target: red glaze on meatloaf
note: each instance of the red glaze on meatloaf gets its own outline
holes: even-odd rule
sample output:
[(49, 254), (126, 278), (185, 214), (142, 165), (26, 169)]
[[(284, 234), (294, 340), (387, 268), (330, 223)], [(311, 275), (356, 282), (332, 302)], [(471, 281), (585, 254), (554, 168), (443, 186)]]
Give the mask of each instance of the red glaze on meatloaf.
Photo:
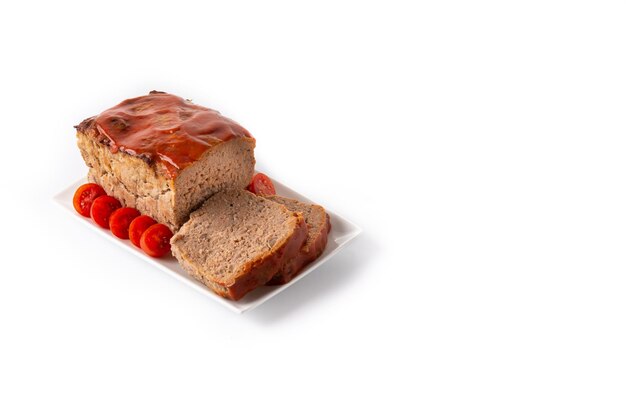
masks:
[(147, 95), (128, 99), (90, 119), (85, 120), (76, 128), (80, 131), (93, 127), (113, 153), (120, 151), (140, 157), (148, 162), (158, 162), (162, 164), (171, 178), (175, 178), (181, 170), (199, 160), (206, 151), (216, 145), (234, 138), (252, 137), (247, 130), (232, 120), (223, 116), (219, 112), (193, 103), (180, 97), (166, 93), (154, 91)]

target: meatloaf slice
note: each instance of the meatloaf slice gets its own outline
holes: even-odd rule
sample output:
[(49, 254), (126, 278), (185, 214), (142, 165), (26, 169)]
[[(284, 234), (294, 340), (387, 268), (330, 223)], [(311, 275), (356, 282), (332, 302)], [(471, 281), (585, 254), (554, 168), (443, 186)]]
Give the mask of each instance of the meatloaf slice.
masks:
[(126, 100), (97, 116), (86, 119), (77, 126), (78, 147), (89, 169), (89, 181), (100, 184), (108, 194), (117, 198), (126, 206), (133, 207), (176, 230), (188, 219), (189, 214), (211, 195), (221, 190), (246, 188), (254, 172), (254, 154), (255, 140), (244, 128), (213, 110), (197, 105), (174, 95), (158, 92), (152, 92), (148, 95)]
[(289, 210), (283, 205), (255, 195), (245, 190), (232, 190), (218, 193), (209, 198), (200, 208), (192, 213), (189, 219), (171, 239), (172, 252), (182, 266), (189, 274), (221, 296), (231, 299), (237, 300), (253, 289), (263, 285), (275, 275), (286, 260), (296, 256), (306, 239), (307, 233), (306, 224), (302, 215)]
[(268, 196), (267, 199), (282, 204), (292, 211), (302, 213), (304, 217), (308, 230), (307, 239), (297, 255), (291, 258), (287, 259), (279, 271), (266, 285), (278, 285), (287, 283), (305, 266), (319, 257), (325, 249), (330, 229), (330, 220), (328, 215), (322, 206), (301, 202), (297, 200), (279, 196)]

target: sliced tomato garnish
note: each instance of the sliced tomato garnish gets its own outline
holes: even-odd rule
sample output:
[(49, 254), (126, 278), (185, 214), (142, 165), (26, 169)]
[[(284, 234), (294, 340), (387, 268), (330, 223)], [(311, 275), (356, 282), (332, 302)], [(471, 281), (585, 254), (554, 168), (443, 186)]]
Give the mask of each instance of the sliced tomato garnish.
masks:
[(109, 219), (112, 213), (116, 210), (121, 207), (121, 203), (113, 197), (104, 195), (99, 197), (94, 200), (90, 210), (91, 218), (100, 226), (107, 229), (109, 228)]
[(116, 210), (112, 213), (109, 219), (109, 226), (112, 234), (121, 239), (129, 239), (129, 227), (132, 221), (137, 217), (141, 215), (139, 211), (133, 208), (128, 207), (124, 207)]
[(163, 224), (156, 224), (149, 227), (142, 235), (140, 241), (140, 245), (146, 254), (152, 257), (161, 257), (168, 253), (171, 249), (170, 240), (172, 238), (173, 234), (167, 226)]
[(270, 178), (266, 175), (262, 173), (256, 173), (253, 178), (251, 182), (247, 188), (247, 190), (261, 196), (266, 195), (275, 195), (276, 193), (274, 186)]
[(76, 191), (73, 198), (73, 205), (76, 211), (83, 216), (90, 217), (90, 210), (94, 200), (100, 196), (107, 195), (103, 188), (99, 185), (94, 183), (88, 183), (80, 186)]
[(129, 237), (132, 243), (137, 247), (141, 247), (140, 242), (141, 237), (144, 232), (151, 226), (157, 223), (152, 217), (145, 215), (140, 215), (131, 221), (129, 228)]

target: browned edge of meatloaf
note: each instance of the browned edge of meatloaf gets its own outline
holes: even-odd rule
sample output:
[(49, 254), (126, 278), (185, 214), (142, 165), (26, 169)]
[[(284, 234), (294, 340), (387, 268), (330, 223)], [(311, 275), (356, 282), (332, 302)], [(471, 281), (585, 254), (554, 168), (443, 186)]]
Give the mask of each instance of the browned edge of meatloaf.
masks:
[(282, 285), (289, 282), (307, 265), (319, 257), (323, 252), (326, 247), (331, 227), (330, 219), (327, 213), (326, 215), (326, 221), (317, 238), (310, 243), (309, 252), (305, 253), (299, 250), (296, 256), (290, 258), (286, 258), (285, 263), (279, 271), (266, 285)]
[(239, 300), (246, 294), (252, 290), (267, 283), (277, 272), (286, 259), (290, 259), (297, 256), (302, 246), (306, 239), (308, 233), (306, 223), (303, 216), (298, 213), (293, 213), (297, 215), (297, 224), (293, 234), (284, 244), (271, 253), (246, 266), (246, 270), (234, 284), (228, 287), (225, 296), (233, 300)]

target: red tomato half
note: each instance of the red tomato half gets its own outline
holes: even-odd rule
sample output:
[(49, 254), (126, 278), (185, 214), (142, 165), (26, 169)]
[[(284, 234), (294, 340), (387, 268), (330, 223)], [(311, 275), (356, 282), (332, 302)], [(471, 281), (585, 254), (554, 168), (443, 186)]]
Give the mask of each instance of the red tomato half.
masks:
[(162, 257), (170, 251), (170, 239), (172, 238), (173, 234), (168, 227), (163, 224), (156, 224), (149, 227), (142, 235), (140, 241), (140, 245), (146, 254), (152, 257)]
[(133, 220), (130, 224), (129, 229), (129, 237), (132, 243), (137, 247), (141, 247), (140, 242), (141, 237), (144, 232), (151, 226), (157, 223), (154, 219), (149, 216), (145, 215), (140, 215)]
[(256, 173), (253, 178), (251, 182), (247, 189), (255, 194), (260, 195), (275, 195), (276, 193), (274, 186), (270, 178), (266, 175), (262, 173)]
[(94, 183), (88, 183), (80, 186), (76, 191), (73, 198), (73, 205), (76, 211), (83, 216), (88, 217), (90, 216), (90, 210), (94, 200), (100, 196), (107, 195), (103, 188), (99, 185)]
[(132, 221), (141, 214), (138, 210), (128, 207), (124, 207), (116, 210), (111, 214), (109, 221), (109, 226), (112, 234), (121, 239), (129, 239), (129, 227)]
[(94, 200), (90, 211), (91, 217), (97, 224), (103, 228), (108, 229), (109, 227), (109, 219), (112, 213), (116, 210), (121, 207), (121, 203), (113, 197), (109, 196), (100, 196)]

